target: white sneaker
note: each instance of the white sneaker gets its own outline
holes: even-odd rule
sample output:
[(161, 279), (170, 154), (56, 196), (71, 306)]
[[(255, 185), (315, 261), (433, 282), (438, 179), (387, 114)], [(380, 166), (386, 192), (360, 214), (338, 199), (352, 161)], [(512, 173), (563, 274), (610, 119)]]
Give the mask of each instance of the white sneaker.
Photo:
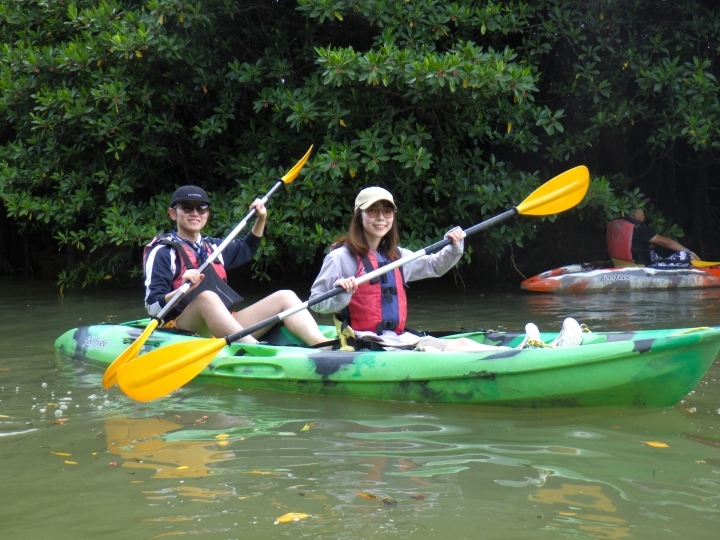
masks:
[(533, 323), (527, 323), (525, 327), (526, 335), (526, 339), (529, 341), (541, 341), (540, 334), (538, 327)]
[(558, 336), (551, 344), (556, 347), (567, 347), (578, 346), (582, 344), (582, 329), (579, 323), (574, 318), (566, 318), (563, 324), (563, 326)]
[(540, 334), (538, 327), (533, 323), (527, 323), (525, 327), (526, 335), (521, 344), (516, 347), (518, 349), (531, 348), (540, 346), (541, 348), (545, 344), (541, 341)]

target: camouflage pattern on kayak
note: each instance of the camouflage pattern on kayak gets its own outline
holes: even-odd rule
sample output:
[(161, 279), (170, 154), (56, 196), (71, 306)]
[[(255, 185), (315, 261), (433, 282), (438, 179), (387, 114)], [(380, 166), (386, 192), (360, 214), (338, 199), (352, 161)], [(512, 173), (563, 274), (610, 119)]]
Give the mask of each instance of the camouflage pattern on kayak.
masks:
[(537, 292), (567, 293), (626, 291), (630, 290), (707, 288), (720, 286), (720, 267), (698, 268), (656, 268), (640, 267), (606, 268), (594, 263), (568, 265), (553, 269), (524, 280), (520, 285), (522, 289)]
[[(653, 330), (632, 332), (584, 332), (582, 346), (564, 348), (500, 349), (483, 352), (375, 351), (322, 351), (291, 344), (293, 338), (283, 329), (274, 332), (273, 341), (288, 345), (238, 344), (224, 347), (195, 380), (245, 388), (259, 388), (290, 392), (404, 401), (475, 404), (540, 408), (551, 407), (615, 406), (656, 407), (673, 405), (694, 388), (712, 364), (720, 350), (720, 327), (690, 329)], [(148, 319), (115, 325), (105, 324), (81, 327), (68, 331), (57, 339), (54, 347), (64, 356), (106, 368), (137, 338), (148, 323)], [(467, 337), (481, 343), (513, 347), (519, 345), (525, 334), (497, 332), (472, 332), (448, 337)], [(173, 343), (199, 339), (191, 335), (157, 329), (146, 342), (140, 354), (133, 362), (143, 362), (142, 354)], [(549, 343), (558, 334), (542, 333), (542, 340)], [(328, 337), (334, 337), (334, 327), (321, 327)]]

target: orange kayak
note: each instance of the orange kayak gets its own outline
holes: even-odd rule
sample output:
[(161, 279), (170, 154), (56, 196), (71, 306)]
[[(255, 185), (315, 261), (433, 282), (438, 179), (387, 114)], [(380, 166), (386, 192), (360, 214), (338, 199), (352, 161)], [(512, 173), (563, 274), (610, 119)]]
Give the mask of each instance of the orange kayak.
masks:
[(720, 286), (720, 267), (662, 268), (635, 267), (615, 268), (604, 267), (604, 263), (584, 263), (564, 266), (544, 272), (523, 281), (520, 286), (525, 290), (537, 292), (562, 293), (604, 292), (657, 289), (701, 288)]

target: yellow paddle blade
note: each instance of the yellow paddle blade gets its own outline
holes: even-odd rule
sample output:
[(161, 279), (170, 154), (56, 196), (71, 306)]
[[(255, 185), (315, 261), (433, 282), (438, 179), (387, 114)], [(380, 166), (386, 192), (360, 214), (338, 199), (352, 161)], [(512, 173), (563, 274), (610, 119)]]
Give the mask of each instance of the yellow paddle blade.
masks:
[(692, 260), (691, 262), (692, 266), (702, 268), (718, 266), (720, 265), (720, 262), (701, 261), (697, 260)]
[(557, 176), (540, 186), (521, 203), (516, 208), (520, 215), (544, 216), (562, 212), (576, 206), (584, 197), (588, 189), (590, 180), (588, 168), (584, 166), (578, 166)]
[(120, 367), (135, 358), (150, 335), (158, 325), (158, 321), (153, 319), (138, 338), (122, 353), (118, 356), (106, 370), (103, 377), (102, 384), (105, 389), (109, 388), (117, 382), (117, 374)]
[(125, 394), (138, 401), (150, 401), (164, 396), (184, 385), (200, 373), (213, 359), (219, 350), (226, 346), (226, 341), (222, 338), (207, 339), (186, 341), (166, 346), (146, 354), (134, 361), (127, 363), (119, 369), (117, 376), (118, 385)]
[(300, 171), (303, 167), (305, 163), (308, 159), (312, 151), (313, 145), (311, 145), (307, 152), (299, 162), (289, 171), (284, 175), (281, 179), (286, 185), (293, 181), (298, 175)]

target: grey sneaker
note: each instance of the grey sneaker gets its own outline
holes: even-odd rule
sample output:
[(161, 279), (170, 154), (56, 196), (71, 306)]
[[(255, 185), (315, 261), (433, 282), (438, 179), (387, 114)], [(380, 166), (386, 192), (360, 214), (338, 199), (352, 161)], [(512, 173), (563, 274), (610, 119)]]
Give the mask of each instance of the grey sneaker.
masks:
[(578, 346), (582, 344), (582, 329), (579, 323), (574, 318), (566, 318), (563, 324), (563, 326), (558, 336), (551, 344), (556, 347), (567, 347)]

